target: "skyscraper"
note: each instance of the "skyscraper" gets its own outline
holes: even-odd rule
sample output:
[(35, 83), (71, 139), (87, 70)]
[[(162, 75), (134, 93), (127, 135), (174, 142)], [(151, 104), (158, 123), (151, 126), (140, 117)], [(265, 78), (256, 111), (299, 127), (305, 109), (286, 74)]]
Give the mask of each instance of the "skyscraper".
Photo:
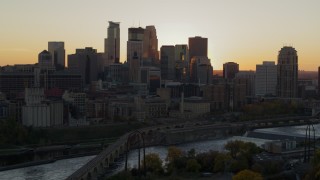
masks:
[(144, 51), (143, 54), (143, 58), (146, 59), (153, 61), (158, 60), (159, 58), (158, 45), (158, 41), (155, 26), (146, 26), (145, 30), (144, 31), (143, 47)]
[(58, 69), (56, 70), (63, 69), (64, 69), (65, 65), (65, 55), (64, 42), (48, 42), (48, 50), (51, 54), (52, 58), (52, 65), (53, 65)]
[(213, 73), (213, 69), (210, 62), (210, 61), (211, 60), (204, 56), (203, 57), (199, 56), (193, 56), (195, 57), (191, 58), (190, 65), (190, 76), (191, 82), (205, 84), (211, 84)]
[(107, 55), (107, 61), (109, 61), (112, 63), (119, 63), (120, 61), (120, 23), (116, 22), (109, 21), (108, 33), (108, 37), (105, 40), (105, 52)]
[(127, 59), (129, 66), (129, 76), (130, 82), (134, 82), (136, 83), (140, 81), (140, 68), (142, 63), (143, 49), (144, 29), (140, 27), (138, 28), (129, 28), (128, 31), (127, 51)]
[(207, 52), (208, 46), (208, 40), (207, 38), (203, 38), (199, 36), (195, 36), (197, 37), (193, 37), (189, 38), (189, 54), (190, 60), (195, 56), (199, 56), (206, 57), (208, 56)]
[(46, 50), (43, 50), (40, 54), (39, 52), (38, 59), (38, 63), (41, 69), (42, 68), (48, 68), (53, 66), (52, 63), (52, 57), (51, 53)]
[(223, 78), (228, 79), (234, 79), (237, 72), (238, 73), (239, 71), (239, 64), (238, 64), (234, 62), (228, 62), (224, 64), (223, 65)]
[(96, 49), (94, 49), (91, 47), (87, 47), (84, 49), (76, 49), (76, 53), (68, 55), (68, 68), (71, 70), (78, 72), (82, 75), (83, 81), (85, 85), (89, 85), (92, 81), (97, 81), (98, 77), (98, 66), (99, 56)]
[(296, 98), (298, 95), (298, 88), (297, 84), (298, 78), (298, 60), (297, 51), (292, 47), (284, 46), (279, 52), (278, 58), (277, 73), (277, 83), (278, 81), (277, 88), (277, 94), (279, 97), (288, 98)]
[(257, 64), (256, 67), (256, 73), (255, 92), (256, 96), (260, 96), (271, 95), (276, 96), (277, 76), (277, 67), (273, 61), (264, 61), (263, 64)]
[(176, 70), (176, 80), (180, 81), (185, 82), (189, 81), (190, 77), (189, 55), (189, 52), (188, 45), (184, 44), (180, 45), (175, 45), (175, 52)]
[(166, 80), (174, 80), (175, 78), (175, 47), (173, 46), (162, 46), (160, 50), (161, 56), (160, 60), (161, 68), (161, 79)]

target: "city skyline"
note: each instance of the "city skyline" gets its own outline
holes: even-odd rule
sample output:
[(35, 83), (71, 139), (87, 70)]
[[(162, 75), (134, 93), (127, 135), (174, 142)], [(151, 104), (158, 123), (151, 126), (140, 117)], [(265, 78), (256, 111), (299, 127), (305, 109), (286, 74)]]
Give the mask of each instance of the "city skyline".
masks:
[[(126, 58), (126, 47), (128, 28), (133, 27), (155, 25), (159, 42), (158, 50), (164, 45), (188, 44), (188, 38), (198, 36), (208, 38), (208, 55), (214, 69), (222, 69), (222, 65), (227, 62), (235, 62), (239, 64), (241, 70), (254, 70), (256, 64), (261, 64), (262, 61), (277, 61), (278, 51), (285, 45), (292, 45), (298, 51), (299, 61), (299, 70), (307, 70), (316, 71), (320, 54), (317, 49), (320, 45), (320, 24), (316, 19), (320, 14), (317, 10), (320, 4), (317, 0), (305, 2), (284, 0), (280, 2), (274, 1), (257, 2), (252, 0), (246, 0), (239, 2), (230, 0), (222, 2), (205, 0), (200, 3), (191, 1), (147, 1), (141, 0), (133, 2), (122, 1), (112, 2), (94, 1), (94, 3), (83, 1), (58, 1), (54, 4), (35, 0), (24, 2), (5, 0), (0, 8), (0, 18), (3, 25), (0, 31), (0, 66), (11, 64), (21, 64), (36, 63), (38, 54), (47, 47), (48, 41), (61, 41), (65, 42), (66, 55), (73, 54), (77, 48), (92, 47), (100, 52), (104, 51), (104, 40), (107, 36), (108, 21), (120, 22), (120, 61), (124, 62)], [(155, 8), (160, 10), (155, 13)]]

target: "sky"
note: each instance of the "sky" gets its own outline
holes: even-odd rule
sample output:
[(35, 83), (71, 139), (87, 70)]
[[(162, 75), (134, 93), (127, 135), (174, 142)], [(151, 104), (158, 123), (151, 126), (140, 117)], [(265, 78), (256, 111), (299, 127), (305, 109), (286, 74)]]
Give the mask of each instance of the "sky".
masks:
[(300, 70), (316, 71), (320, 63), (320, 0), (314, 0), (187, 0), (102, 0), (1, 0), (0, 5), (0, 66), (11, 64), (25, 64), (37, 62), (38, 53), (47, 48), (48, 41), (65, 41), (66, 54), (73, 54), (76, 48), (93, 47), (100, 52), (104, 52), (104, 40), (107, 36), (108, 21), (120, 22), (121, 40), (121, 61), (126, 61), (126, 42), (128, 38), (128, 28), (151, 25), (156, 26), (159, 45), (159, 49), (163, 45), (188, 44), (188, 37), (200, 36), (208, 38), (208, 54), (214, 69), (222, 69), (223, 63), (232, 61), (238, 63), (241, 70), (255, 70), (255, 66), (267, 60), (276, 61), (279, 50), (284, 46), (293, 46), (298, 52)]

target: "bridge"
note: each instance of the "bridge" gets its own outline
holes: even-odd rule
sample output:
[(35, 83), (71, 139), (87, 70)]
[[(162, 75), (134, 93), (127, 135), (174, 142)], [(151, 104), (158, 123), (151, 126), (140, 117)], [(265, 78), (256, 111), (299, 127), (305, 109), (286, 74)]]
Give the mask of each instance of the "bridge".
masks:
[[(213, 124), (207, 123), (202, 124), (200, 123), (191, 123), (167, 125), (164, 125), (138, 129), (145, 138), (146, 146), (163, 145), (170, 145), (195, 141), (221, 138), (236, 135), (241, 135), (248, 130), (263, 128), (286, 126), (293, 126), (319, 123), (319, 120), (312, 117), (290, 117), (286, 118), (270, 119), (246, 122), (228, 123)], [(120, 156), (125, 154), (127, 145), (128, 136), (134, 132), (134, 131), (127, 133), (119, 138), (116, 142), (110, 145), (94, 158), (71, 175), (66, 179), (71, 180), (87, 180), (98, 179), (98, 177), (106, 173), (108, 169)]]

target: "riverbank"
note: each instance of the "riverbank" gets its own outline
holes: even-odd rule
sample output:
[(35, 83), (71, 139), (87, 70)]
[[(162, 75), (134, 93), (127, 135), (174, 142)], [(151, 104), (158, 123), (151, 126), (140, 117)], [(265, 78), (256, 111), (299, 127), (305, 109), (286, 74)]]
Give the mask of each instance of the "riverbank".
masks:
[(3, 171), (11, 170), (15, 169), (28, 167), (33, 166), (48, 164), (53, 163), (59, 160), (63, 160), (75, 158), (89, 156), (97, 155), (101, 151), (97, 151), (95, 152), (90, 152), (78, 154), (66, 155), (61, 156), (50, 159), (44, 160), (40, 160), (28, 162), (12, 165), (0, 167), (0, 172)]

